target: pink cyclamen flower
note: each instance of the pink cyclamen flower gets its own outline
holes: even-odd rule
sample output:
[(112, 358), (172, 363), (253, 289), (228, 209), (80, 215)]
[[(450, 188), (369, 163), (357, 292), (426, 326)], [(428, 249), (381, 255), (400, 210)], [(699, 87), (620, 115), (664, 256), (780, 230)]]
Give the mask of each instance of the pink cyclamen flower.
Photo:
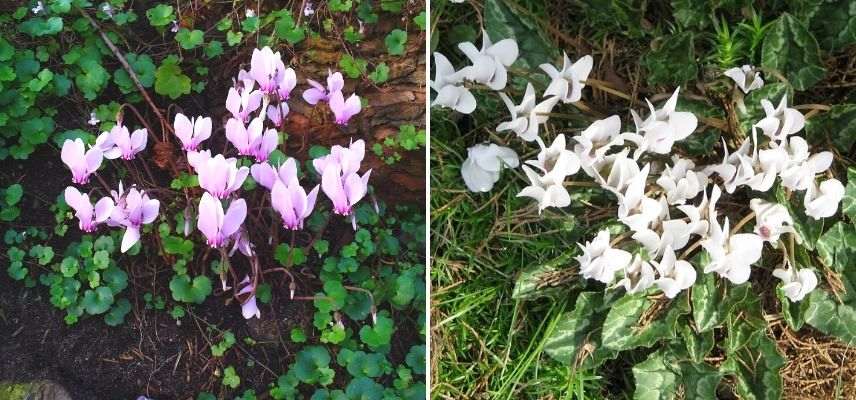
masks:
[(89, 176), (93, 173), (100, 167), (103, 157), (102, 151), (96, 147), (85, 150), (84, 142), (79, 138), (72, 140), (66, 139), (61, 150), (61, 158), (71, 171), (73, 176), (72, 181), (77, 184), (86, 184), (89, 180)]
[(253, 250), (254, 245), (250, 242), (246, 229), (240, 229), (232, 235), (233, 246), (229, 253), (230, 258), (237, 250), (247, 257), (253, 257), (255, 254)]
[(283, 221), (283, 225), (286, 229), (295, 230), (302, 229), (304, 221), (313, 211), (317, 196), (319, 186), (317, 185), (307, 194), (302, 186), (295, 181), (290, 185), (286, 185), (282, 180), (276, 180), (271, 191), (271, 205), (280, 215)]
[(289, 158), (277, 169), (267, 163), (262, 163), (256, 164), (251, 167), (251, 173), (255, 181), (269, 190), (272, 190), (274, 185), (277, 181), (281, 181), (287, 186), (299, 185), (297, 177), (297, 168), (294, 158)]
[(277, 147), (279, 138), (276, 129), (269, 129), (263, 132), (263, 118), (254, 118), (246, 128), (243, 123), (233, 118), (228, 120), (225, 128), (227, 139), (234, 145), (241, 155), (250, 155), (255, 157), (258, 162), (266, 161), (271, 152)]
[(342, 74), (338, 72), (333, 73), (328, 70), (327, 86), (326, 88), (320, 83), (311, 79), (307, 79), (307, 82), (313, 87), (303, 92), (303, 97), (306, 102), (312, 105), (316, 104), (320, 101), (328, 101), (331, 94), (335, 92), (340, 92), (344, 86), (344, 80)]
[(297, 83), (296, 72), (291, 68), (286, 68), (282, 73), (280, 81), (278, 82), (277, 91), (280, 100), (284, 102), (290, 98), (290, 95)]
[(150, 199), (146, 193), (133, 187), (125, 194), (120, 182), (119, 192), (114, 191), (111, 193), (115, 201), (116, 205), (113, 210), (107, 223), (111, 226), (124, 226), (126, 229), (124, 233), (121, 248), (121, 252), (125, 252), (133, 246), (140, 239), (140, 229), (142, 225), (152, 223), (156, 218), (159, 212), (159, 201), (156, 199)]
[(208, 193), (203, 193), (199, 206), (199, 211), (197, 221), (197, 228), (206, 236), (207, 244), (213, 248), (219, 248), (225, 245), (231, 236), (236, 233), (245, 219), (247, 210), (246, 203), (243, 199), (239, 199), (232, 201), (229, 205), (228, 210), (224, 213), (223, 207), (220, 201)]
[(254, 49), (251, 60), (251, 65), (248, 73), (259, 85), (261, 91), (266, 94), (271, 94), (277, 91), (279, 87), (279, 83), (284, 79), (285, 68), (279, 52), (274, 53), (270, 47), (266, 46), (261, 49)]
[(79, 192), (76, 188), (70, 186), (65, 189), (64, 196), (66, 203), (75, 210), (79, 223), (80, 229), (88, 233), (94, 231), (98, 224), (105, 222), (110, 216), (114, 207), (114, 201), (109, 197), (103, 197), (93, 206), (90, 201), (88, 194)]
[(288, 114), (290, 110), (288, 104), (282, 100), (278, 105), (269, 105), (267, 111), (267, 116), (274, 125), (278, 128), (282, 127), (282, 122), (283, 124), (285, 118)]
[(196, 117), (192, 120), (180, 113), (175, 116), (174, 123), (174, 128), (176, 136), (182, 141), (182, 148), (186, 151), (195, 151), (202, 142), (210, 137), (212, 128), (212, 122), (211, 118)]
[(186, 154), (189, 165), (196, 171), (202, 166), (210, 159), (212, 158), (210, 150), (202, 150), (200, 151), (188, 151)]
[(96, 139), (95, 147), (98, 147), (103, 153), (104, 158), (111, 159), (115, 159), (120, 157), (125, 160), (129, 160), (134, 159), (136, 154), (144, 150), (147, 144), (147, 136), (148, 132), (145, 128), (136, 130), (132, 133), (124, 126), (117, 124), (109, 132), (105, 131)]
[(250, 115), (254, 112), (261, 106), (263, 94), (258, 90), (252, 90), (253, 85), (251, 81), (245, 81), (245, 86), (240, 90), (233, 87), (229, 89), (226, 101), (226, 109), (232, 113), (233, 117), (245, 123), (249, 120)]
[(351, 143), (348, 147), (337, 145), (332, 146), (330, 154), (320, 158), (313, 160), (313, 165), (317, 172), (323, 175), (323, 172), (328, 165), (338, 164), (339, 165), (343, 175), (348, 175), (352, 173), (356, 173), (359, 169), (365, 154), (365, 142), (361, 139)]
[(342, 174), (341, 166), (337, 164), (326, 166), (322, 175), (322, 189), (327, 196), (333, 203), (335, 213), (345, 216), (352, 214), (353, 206), (364, 197), (367, 191), (369, 177), (371, 173), (371, 169), (360, 177), (357, 173), (346, 174)]
[(341, 125), (347, 125), (350, 118), (360, 112), (361, 108), (360, 98), (356, 94), (352, 94), (346, 101), (341, 91), (336, 91), (331, 94), (329, 98), (329, 106), (335, 117), (336, 124)]
[(234, 158), (225, 158), (220, 154), (217, 155), (203, 162), (196, 168), (200, 187), (201, 187), (216, 198), (223, 199), (227, 197), (233, 192), (240, 188), (249, 173), (248, 167), (237, 167), (237, 160)]
[(255, 291), (256, 289), (248, 276), (244, 276), (246, 278), (239, 283), (244, 286), (238, 291), (237, 295), (251, 294), (242, 304), (242, 314), (245, 319), (250, 319), (253, 317), (260, 318), (260, 311), (257, 306)]

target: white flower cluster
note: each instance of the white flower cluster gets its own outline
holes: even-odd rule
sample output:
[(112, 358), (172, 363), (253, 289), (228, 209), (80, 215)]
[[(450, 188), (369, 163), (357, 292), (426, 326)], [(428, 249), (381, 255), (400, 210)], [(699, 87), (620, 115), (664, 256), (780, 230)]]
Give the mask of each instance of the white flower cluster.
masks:
[[(542, 150), (537, 159), (528, 161), (522, 168), (533, 183), (519, 195), (532, 197), (538, 201), (542, 209), (551, 206), (566, 206), (570, 204), (570, 197), (563, 185), (564, 178), (577, 172), (581, 166), (578, 157), (572, 152), (567, 150), (564, 136), (560, 134), (548, 148), (539, 136), (539, 126), (547, 122), (549, 114), (559, 101), (566, 103), (579, 101), (593, 62), (592, 56), (586, 56), (573, 64), (565, 53), (561, 72), (548, 63), (540, 66), (552, 80), (539, 103), (533, 84), (528, 84), (521, 103), (517, 104), (505, 93), (499, 94), (510, 114), (510, 120), (499, 124), (496, 131), (512, 131), (519, 137), (528, 142), (537, 141)], [(457, 45), (472, 64), (457, 71), (442, 53), (434, 52), (435, 75), (429, 86), (437, 92), (432, 105), (452, 109), (464, 114), (471, 114), (478, 106), (467, 82), (481, 84), (494, 91), (504, 90), (508, 81), (508, 68), (516, 61), (519, 51), (517, 43), (512, 39), (505, 39), (493, 44), (487, 33), (483, 31), (481, 50), (468, 41)], [(516, 168), (518, 164), (517, 156), (511, 149), (493, 144), (480, 144), (468, 149), (468, 157), (461, 170), (465, 182), (470, 190), (477, 192), (489, 191), (499, 178), (499, 172), (503, 166)]]
[[(755, 219), (754, 233), (737, 233), (750, 216), (733, 229), (728, 217), (718, 218), (717, 203), (724, 192), (730, 194), (742, 186), (761, 192), (769, 191), (777, 179), (790, 191), (804, 191), (805, 214), (817, 220), (835, 214), (845, 190), (836, 178), (817, 183), (816, 177), (831, 167), (832, 152), (810, 153), (805, 139), (795, 135), (806, 125), (802, 113), (787, 106), (786, 95), (775, 109), (769, 100), (761, 100), (766, 116), (752, 127), (752, 138), (746, 138), (738, 150), (729, 155), (724, 141), (725, 156), (720, 164), (698, 166), (692, 161), (673, 154), (670, 166), (650, 155), (672, 154), (673, 144), (690, 136), (699, 123), (695, 114), (676, 110), (680, 88), (658, 109), (646, 99), (650, 113), (644, 119), (631, 109), (635, 132), (622, 132), (620, 116), (615, 115), (596, 121), (570, 140), (574, 142), (571, 150), (564, 134), (559, 134), (548, 147), (539, 136), (539, 127), (558, 103), (578, 102), (593, 64), (589, 55), (572, 64), (566, 54), (561, 72), (549, 64), (540, 66), (552, 79), (540, 103), (530, 82), (520, 104), (516, 104), (504, 93), (499, 93), (512, 118), (499, 124), (496, 131), (512, 131), (526, 142), (536, 141), (540, 148), (537, 159), (519, 162), (513, 150), (493, 144), (480, 144), (471, 148), (460, 172), (471, 191), (489, 191), (498, 179), (502, 166), (514, 168), (520, 163), (530, 182), (518, 195), (532, 198), (538, 202), (539, 213), (548, 207), (567, 207), (572, 199), (565, 186), (565, 178), (582, 171), (603, 188), (615, 194), (618, 200), (617, 220), (627, 226), (634, 241), (644, 250), (634, 254), (613, 246), (605, 229), (592, 241), (580, 246), (583, 254), (577, 257), (582, 277), (621, 287), (629, 293), (640, 293), (655, 285), (670, 299), (695, 284), (697, 268), (675, 255), (694, 239), (709, 253), (709, 262), (702, 266), (704, 273), (714, 272), (737, 285), (748, 281), (752, 265), (761, 258), (764, 241), (776, 246), (783, 233), (794, 234), (793, 221), (786, 207), (756, 197), (749, 203)], [(456, 72), (444, 55), (435, 52), (436, 75), (431, 87), (438, 92), (432, 104), (470, 114), (476, 107), (476, 101), (465, 81), (480, 83), (494, 90), (503, 90), (508, 79), (507, 70), (518, 54), (516, 42), (508, 38), (493, 45), (485, 33), (481, 51), (468, 42), (458, 46), (474, 64)], [(798, 301), (817, 286), (817, 278), (811, 269), (796, 270), (785, 256), (784, 269), (776, 269), (773, 275), (783, 281), (782, 291), (793, 301)], [(745, 93), (763, 86), (760, 75), (751, 65), (726, 72)]]

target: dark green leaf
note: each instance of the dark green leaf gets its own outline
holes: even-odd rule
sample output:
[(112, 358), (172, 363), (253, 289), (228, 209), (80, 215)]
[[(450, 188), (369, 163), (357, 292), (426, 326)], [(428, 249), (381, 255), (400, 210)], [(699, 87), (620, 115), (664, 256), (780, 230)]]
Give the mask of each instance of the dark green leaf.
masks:
[(812, 34), (808, 31), (803, 23), (791, 15), (784, 13), (774, 22), (766, 33), (762, 50), (762, 66), (777, 70), (784, 75), (795, 89), (801, 91), (806, 90), (822, 79), (826, 72), (821, 59), (817, 42)]

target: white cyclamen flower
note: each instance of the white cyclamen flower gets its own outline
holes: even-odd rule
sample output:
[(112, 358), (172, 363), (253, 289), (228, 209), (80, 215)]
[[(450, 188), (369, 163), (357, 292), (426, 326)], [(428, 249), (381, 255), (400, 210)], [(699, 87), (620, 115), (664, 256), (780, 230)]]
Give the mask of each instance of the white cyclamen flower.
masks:
[(805, 195), (804, 200), (805, 214), (817, 220), (823, 218), (829, 217), (835, 214), (844, 195), (845, 189), (841, 182), (833, 178), (820, 183), (819, 187), (812, 183)]
[(702, 247), (709, 253), (711, 261), (704, 269), (704, 273), (715, 272), (735, 284), (742, 284), (748, 280), (751, 272), (750, 265), (759, 260), (762, 252), (763, 242), (758, 235), (751, 233), (736, 234), (731, 235), (729, 231), (729, 222), (727, 216), (722, 227), (714, 220), (709, 221), (710, 227), (708, 238), (702, 241)]
[(788, 158), (786, 167), (782, 170), (780, 174), (783, 186), (792, 190), (806, 190), (814, 184), (816, 175), (826, 171), (830, 167), (833, 160), (833, 153), (826, 151), (814, 154), (810, 154), (808, 150), (808, 144), (802, 137), (794, 136), (787, 141), (787, 146), (784, 146)]
[(517, 195), (517, 197), (530, 197), (538, 202), (539, 213), (548, 207), (565, 207), (569, 205), (571, 200), (568, 192), (563, 183), (565, 175), (560, 170), (565, 169), (564, 165), (557, 164), (555, 169), (542, 175), (540, 175), (527, 165), (523, 165), (522, 168), (530, 181), (530, 185), (522, 189)]
[(778, 268), (773, 271), (773, 275), (781, 280), (783, 284), (781, 288), (785, 295), (793, 302), (799, 302), (808, 294), (816, 288), (818, 281), (814, 272), (806, 267), (798, 271), (790, 266), (789, 262), (785, 269)]
[(579, 144), (574, 146), (574, 151), (579, 158), (583, 168), (590, 176), (594, 176), (590, 167), (604, 160), (606, 154), (612, 146), (619, 146), (623, 145), (623, 139), (620, 134), (621, 122), (619, 116), (614, 115), (607, 118), (595, 121), (578, 135), (572, 138)]
[(501, 168), (504, 166), (512, 168), (516, 168), (519, 164), (518, 156), (512, 149), (496, 145), (497, 144), (478, 144), (468, 149), (468, 157), (463, 164), (461, 168), (461, 174), (469, 190), (475, 192), (487, 192), (491, 190), (495, 182), (499, 180)]
[(548, 207), (564, 207), (570, 205), (570, 196), (564, 185), (564, 180), (566, 176), (572, 175), (579, 171), (580, 166), (579, 161), (575, 154), (567, 149), (564, 135), (560, 134), (554, 140), (550, 147), (546, 147), (538, 137), (538, 142), (541, 147), (537, 160), (529, 160), (525, 163), (540, 169), (544, 175), (540, 175), (526, 165), (522, 167), (530, 181), (531, 185), (524, 188), (517, 196), (534, 198), (539, 204), (539, 212)]
[(504, 39), (494, 44), (490, 39), (487, 32), (483, 30), (483, 41), (481, 50), (477, 49), (473, 43), (463, 42), (458, 44), (459, 49), (468, 57), (473, 65), (463, 69), (467, 79), (484, 84), (494, 90), (501, 90), (505, 88), (507, 81), (507, 67), (513, 64), (518, 56), (518, 45), (514, 39)]
[[(589, 168), (584, 170), (591, 175), (596, 182), (606, 189), (616, 193), (623, 192), (627, 187), (631, 179), (640, 173), (640, 168), (633, 158), (628, 157), (629, 149), (626, 148), (618, 153), (606, 156), (602, 161), (596, 163)], [(603, 178), (604, 174), (607, 178)]]
[(687, 200), (693, 198), (706, 187), (707, 177), (703, 172), (694, 171), (695, 165), (691, 160), (674, 155), (672, 158), (673, 162), (673, 166), (666, 166), (660, 177), (656, 181), (658, 185), (664, 189), (668, 203), (673, 205), (684, 204)]
[(732, 193), (740, 186), (747, 186), (757, 191), (766, 191), (770, 189), (779, 173), (787, 166), (788, 157), (784, 149), (776, 147), (758, 152), (757, 146), (753, 147), (753, 151), (750, 156), (749, 149), (752, 141), (745, 139), (739, 150), (729, 155), (724, 141), (722, 146), (726, 149), (723, 163), (708, 167), (705, 171), (717, 173), (723, 180), (723, 185), (727, 193)]
[(537, 99), (535, 90), (531, 83), (528, 83), (522, 102), (516, 106), (511, 99), (504, 93), (499, 94), (505, 104), (511, 115), (511, 121), (502, 122), (497, 127), (497, 131), (513, 130), (520, 138), (526, 141), (533, 141), (538, 137), (539, 125), (545, 123), (549, 117), (545, 114), (549, 114), (558, 101), (557, 97), (550, 97), (536, 104)]
[(696, 129), (698, 122), (697, 118), (692, 112), (678, 112), (676, 108), (680, 87), (678, 87), (660, 110), (656, 110), (652, 103), (646, 99), (651, 114), (644, 120), (632, 109), (631, 113), (636, 127), (636, 133), (630, 133), (624, 134), (626, 139), (635, 143), (638, 147), (634, 155), (637, 159), (642, 153), (649, 151), (660, 154), (670, 154), (674, 142), (685, 139)]
[(760, 128), (764, 134), (773, 140), (780, 142), (785, 139), (790, 135), (802, 130), (805, 125), (805, 116), (795, 109), (787, 107), (787, 95), (784, 95), (781, 100), (778, 106), (774, 109), (771, 101), (762, 98), (761, 103), (766, 115), (761, 121), (757, 122), (754, 126)]
[(756, 71), (752, 65), (744, 65), (741, 67), (734, 67), (729, 69), (724, 72), (724, 75), (732, 79), (743, 92), (748, 94), (750, 91), (761, 88), (764, 84), (764, 82), (760, 76), (760, 72)]
[(640, 293), (646, 290), (654, 284), (655, 276), (654, 271), (650, 263), (641, 259), (640, 255), (636, 254), (630, 264), (624, 268), (624, 277), (616, 284), (624, 287), (628, 294)]
[(763, 240), (772, 243), (777, 242), (781, 234), (794, 232), (793, 225), (793, 221), (786, 207), (780, 204), (766, 201), (762, 199), (755, 198), (750, 201), (750, 207), (755, 214), (756, 222), (754, 232)]
[(575, 153), (567, 149), (566, 142), (564, 134), (558, 134), (549, 147), (547, 147), (540, 138), (536, 139), (541, 149), (536, 160), (529, 160), (525, 163), (536, 167), (545, 173), (549, 173), (554, 174), (562, 179), (578, 172), (580, 168), (580, 161)]
[(608, 284), (614, 280), (615, 273), (624, 269), (630, 263), (632, 255), (628, 252), (620, 249), (615, 249), (610, 246), (610, 236), (608, 230), (603, 230), (598, 233), (594, 240), (583, 245), (577, 244), (582, 250), (582, 255), (574, 257), (580, 264), (580, 273), (586, 279), (594, 279), (600, 282)]
[[(690, 217), (689, 223), (683, 219), (664, 219), (669, 217), (661, 215), (662, 222), (659, 223), (658, 231), (653, 229), (648, 228), (635, 231), (632, 237), (643, 245), (648, 252), (650, 257), (656, 257), (664, 252), (669, 247), (675, 250), (679, 250), (685, 247), (688, 243), (691, 235), (702, 235), (706, 233), (708, 225), (706, 220), (701, 220), (697, 207), (686, 205), (677, 207)], [(662, 203), (663, 199), (661, 197), (661, 205), (665, 214), (667, 214), (668, 206)]]
[(688, 262), (684, 260), (677, 260), (675, 252), (670, 246), (667, 246), (660, 261), (652, 263), (657, 270), (660, 277), (654, 282), (664, 293), (670, 299), (676, 297), (679, 292), (692, 286), (695, 282), (697, 273), (694, 267)]
[(565, 103), (578, 102), (581, 98), (581, 92), (585, 85), (584, 81), (587, 80), (593, 66), (593, 59), (590, 55), (586, 55), (572, 64), (566, 53), (564, 53), (562, 71), (557, 70), (552, 64), (546, 63), (539, 66), (551, 78), (551, 82), (545, 91), (544, 96), (555, 96)]
[(617, 193), (619, 205), (618, 214), (619, 220), (632, 230), (637, 231), (646, 229), (653, 223), (658, 222), (664, 211), (664, 207), (660, 202), (645, 195), (646, 180), (650, 169), (650, 164), (646, 164), (638, 174), (630, 179), (626, 189), (623, 193)]
[(429, 82), (430, 87), (438, 92), (431, 105), (454, 109), (454, 110), (463, 114), (471, 114), (475, 109), (477, 104), (474, 96), (470, 93), (469, 89), (462, 85), (462, 79), (463, 75), (460, 71), (456, 72), (454, 68), (447, 58), (439, 52), (434, 52), (435, 70), (435, 77), (433, 81)]

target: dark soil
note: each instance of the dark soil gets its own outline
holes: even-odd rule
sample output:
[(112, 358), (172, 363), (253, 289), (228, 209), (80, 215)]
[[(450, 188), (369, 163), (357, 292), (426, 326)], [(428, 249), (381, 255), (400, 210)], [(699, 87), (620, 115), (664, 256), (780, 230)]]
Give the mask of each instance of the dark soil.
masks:
[[(263, 319), (243, 320), (239, 306), (217, 290), (202, 305), (191, 307), (179, 324), (164, 310), (146, 309), (143, 295), (149, 292), (165, 297), (168, 309), (172, 304), (168, 283), (173, 274), (168, 261), (156, 256), (119, 257), (118, 262), (129, 275), (129, 286), (120, 295), (131, 300), (132, 309), (121, 326), (109, 328), (100, 317), (84, 317), (72, 327), (63, 322), (65, 312), (52, 307), (46, 287), (26, 288), (6, 274), (6, 243), (0, 244), (0, 380), (26, 381), (46, 378), (62, 384), (75, 399), (134, 399), (141, 394), (157, 399), (192, 399), (203, 390), (225, 399), (219, 371), (228, 364), (235, 367), (241, 379), (241, 391), (253, 387), (260, 399), (268, 398), (268, 386), (284, 373), (302, 346), (293, 344), (288, 338), (291, 328), (302, 327), (311, 336), (314, 307), (308, 301), (289, 301), (287, 283), (279, 273), (265, 276), (273, 286), (273, 302), (269, 305), (260, 305)], [(350, 87), (369, 100), (369, 105), (344, 132), (333, 127), (322, 113), (294, 106), (284, 130), (291, 135), (282, 151), (305, 160), (309, 145), (346, 145), (350, 140), (365, 139), (368, 146), (396, 132), (401, 123), (424, 127), (424, 36), (411, 35), (407, 55), (389, 61), (391, 82), (375, 88), (369, 80), (347, 80)], [(19, 182), (25, 187), (21, 217), (11, 224), (0, 223), (0, 232), (34, 226), (52, 233), (55, 218), (49, 207), (70, 181), (70, 175), (59, 159), (59, 151), (47, 144), (25, 160), (0, 160), (0, 187)], [(219, 149), (226, 143), (216, 118), (225, 114), (225, 94), (240, 66), (248, 64), (252, 48), (248, 45), (226, 52), (211, 69), (205, 94), (182, 97), (178, 108), (168, 108), (172, 101), (153, 95), (160, 109), (171, 118), (178, 109), (190, 115), (206, 114), (215, 117), (215, 130), (210, 148)], [(404, 158), (393, 166), (386, 166), (368, 150), (365, 163), (374, 169), (371, 180), (377, 197), (388, 203), (414, 203), (420, 211), (424, 202), (424, 152), (403, 152)], [(327, 68), (335, 68), (343, 48), (334, 42), (306, 42), (293, 51), (283, 48), (283, 57), (297, 70), (300, 83), (307, 77), (323, 80)], [(85, 124), (93, 105), (74, 95), (58, 101), (57, 131), (92, 128)], [(397, 325), (389, 358), (392, 363), (401, 363), (411, 344), (421, 341), (414, 315), (396, 315)], [(355, 54), (378, 63), (386, 57), (383, 40), (388, 22), (381, 20), (376, 29), (367, 31), (365, 43)], [(165, 54), (150, 54), (157, 60), (166, 54), (161, 35), (139, 21), (132, 40), (141, 42), (135, 52), (158, 49)], [(349, 225), (333, 217), (324, 235), (334, 252), (354, 234)], [(312, 259), (298, 275), (297, 294), (308, 296), (318, 291), (317, 266)], [(184, 14), (197, 19), (197, 26), (211, 26), (232, 7), (226, 3)], [(212, 358), (210, 348), (225, 330), (232, 330), (239, 342), (221, 358)], [(81, 236), (73, 222), (65, 237), (52, 237), (48, 242), (59, 257), (67, 245)], [(199, 250), (190, 268), (196, 275), (205, 269), (214, 255)], [(171, 171), (150, 165), (160, 186), (168, 187)], [(144, 103), (135, 104), (154, 128), (158, 121)], [(171, 216), (182, 211), (162, 200), (162, 214)], [(146, 0), (133, 5), (141, 21), (145, 21)], [(126, 112), (127, 125), (140, 126), (132, 114)], [(152, 233), (148, 235), (145, 246), (155, 246)], [(167, 40), (171, 52), (176, 46), (170, 35)], [(256, 343), (250, 346), (242, 340), (250, 336)], [(255, 238), (268, 236), (265, 232), (252, 232)], [(297, 97), (305, 86), (301, 83), (294, 92)], [(112, 184), (118, 183), (108, 173), (104, 177)], [(105, 58), (113, 70), (119, 63)], [(183, 158), (175, 148), (174, 160)], [(110, 97), (109, 93), (99, 98), (99, 103)], [(146, 153), (153, 153), (151, 139)], [(347, 374), (337, 370), (337, 379)]]

